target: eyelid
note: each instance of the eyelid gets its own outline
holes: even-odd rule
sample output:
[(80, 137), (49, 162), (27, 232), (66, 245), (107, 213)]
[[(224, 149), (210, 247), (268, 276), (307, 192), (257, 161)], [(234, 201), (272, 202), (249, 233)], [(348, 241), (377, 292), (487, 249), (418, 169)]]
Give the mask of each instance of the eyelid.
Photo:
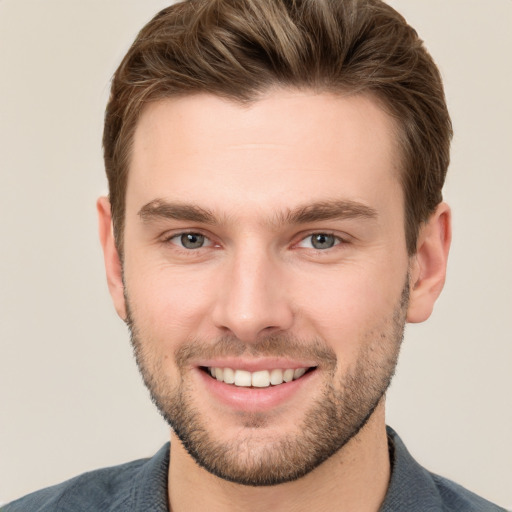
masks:
[[(199, 248), (207, 248), (221, 245), (215, 242), (212, 236), (199, 229), (183, 229), (165, 233), (159, 237), (162, 244), (171, 243), (177, 247), (188, 251), (192, 250), (184, 247), (179, 243), (174, 242), (174, 240), (179, 239), (181, 236), (189, 234), (195, 234), (203, 236), (205, 240), (205, 245)], [(339, 234), (329, 230), (311, 230), (311, 231), (300, 234), (296, 236), (296, 241), (291, 245), (295, 247), (300, 247), (300, 244), (315, 235), (323, 234), (324, 235), (332, 236), (337, 240), (331, 249), (339, 245), (350, 243), (351, 237), (345, 233)], [(310, 247), (308, 247), (317, 251), (321, 252), (323, 250)]]
[(179, 239), (184, 235), (190, 234), (199, 235), (203, 237), (205, 241), (205, 245), (195, 250), (211, 247), (216, 245), (211, 236), (208, 235), (198, 229), (185, 229), (169, 233), (168, 232), (161, 236), (161, 241), (164, 243), (170, 243), (181, 249), (188, 251), (192, 251), (192, 249), (188, 249), (182, 246), (182, 244), (174, 242), (174, 240)]
[(304, 247), (302, 248), (312, 249), (320, 252), (324, 252), (337, 246), (344, 244), (348, 244), (350, 240), (350, 236), (343, 234), (338, 234), (329, 230), (315, 230), (307, 233), (299, 235), (297, 243), (292, 244), (296, 247), (301, 247), (301, 243), (305, 242), (308, 239), (315, 235), (324, 235), (331, 236), (335, 238), (335, 243), (332, 248), (324, 249), (317, 249), (313, 247)]

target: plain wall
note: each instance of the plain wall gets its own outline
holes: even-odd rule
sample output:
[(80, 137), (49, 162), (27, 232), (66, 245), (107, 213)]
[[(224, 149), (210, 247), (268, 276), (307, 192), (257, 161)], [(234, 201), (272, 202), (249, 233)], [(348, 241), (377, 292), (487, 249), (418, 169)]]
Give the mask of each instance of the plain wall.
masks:
[[(105, 284), (102, 258), (96, 231), (95, 198), (106, 189), (101, 152), (102, 119), (112, 73), (140, 27), (168, 2), (159, 0), (0, 0), (0, 503), (95, 468), (151, 455), (168, 439), (168, 429), (154, 409), (133, 362), (126, 327), (116, 316)], [(409, 326), (397, 374), (388, 397), (388, 422), (398, 431), (416, 458), (431, 470), (451, 478), (500, 505), (512, 507), (512, 337), (510, 327), (512, 312), (512, 129), (512, 66), (512, 0), (395, 0), (391, 3), (415, 26), (442, 70), (455, 131), (452, 158), (445, 194), (454, 211), (454, 236), (447, 284), (431, 319), (425, 324)]]

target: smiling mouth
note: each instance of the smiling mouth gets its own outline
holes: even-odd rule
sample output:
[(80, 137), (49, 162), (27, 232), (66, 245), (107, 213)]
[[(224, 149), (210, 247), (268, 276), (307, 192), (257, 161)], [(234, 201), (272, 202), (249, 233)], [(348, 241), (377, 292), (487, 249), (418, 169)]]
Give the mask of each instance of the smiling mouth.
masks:
[(253, 372), (229, 368), (211, 367), (201, 367), (202, 370), (218, 381), (239, 387), (252, 388), (262, 388), (281, 385), (299, 379), (308, 373), (314, 371), (317, 367), (305, 367), (293, 369), (282, 369), (262, 370)]

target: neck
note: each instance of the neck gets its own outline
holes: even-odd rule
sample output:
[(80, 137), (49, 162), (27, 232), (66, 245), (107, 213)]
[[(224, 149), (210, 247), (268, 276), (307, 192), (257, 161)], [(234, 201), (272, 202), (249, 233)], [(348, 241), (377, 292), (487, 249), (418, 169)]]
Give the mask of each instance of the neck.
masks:
[(309, 474), (293, 482), (269, 487), (251, 487), (228, 482), (212, 475), (194, 462), (175, 435), (171, 433), (171, 452), (168, 481), (170, 512), (191, 512), (207, 510), (227, 512), (243, 510), (254, 512), (272, 511), (303, 512), (314, 510), (319, 512), (333, 510), (333, 503), (337, 511), (343, 512), (357, 510), (361, 512), (377, 512), (385, 497), (390, 477), (390, 465), (384, 415), (384, 401), (382, 401), (364, 428), (341, 449)]

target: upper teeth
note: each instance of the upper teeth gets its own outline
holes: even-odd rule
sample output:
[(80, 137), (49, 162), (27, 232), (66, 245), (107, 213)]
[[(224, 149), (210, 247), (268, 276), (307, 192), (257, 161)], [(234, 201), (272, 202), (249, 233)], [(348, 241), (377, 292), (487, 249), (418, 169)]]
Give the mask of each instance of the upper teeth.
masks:
[(304, 375), (308, 368), (286, 369), (282, 369), (264, 370), (253, 372), (242, 370), (235, 370), (228, 368), (210, 367), (208, 369), (211, 375), (218, 380), (228, 384), (232, 384), (243, 387), (268, 387), (271, 385), (277, 385), (297, 379)]

